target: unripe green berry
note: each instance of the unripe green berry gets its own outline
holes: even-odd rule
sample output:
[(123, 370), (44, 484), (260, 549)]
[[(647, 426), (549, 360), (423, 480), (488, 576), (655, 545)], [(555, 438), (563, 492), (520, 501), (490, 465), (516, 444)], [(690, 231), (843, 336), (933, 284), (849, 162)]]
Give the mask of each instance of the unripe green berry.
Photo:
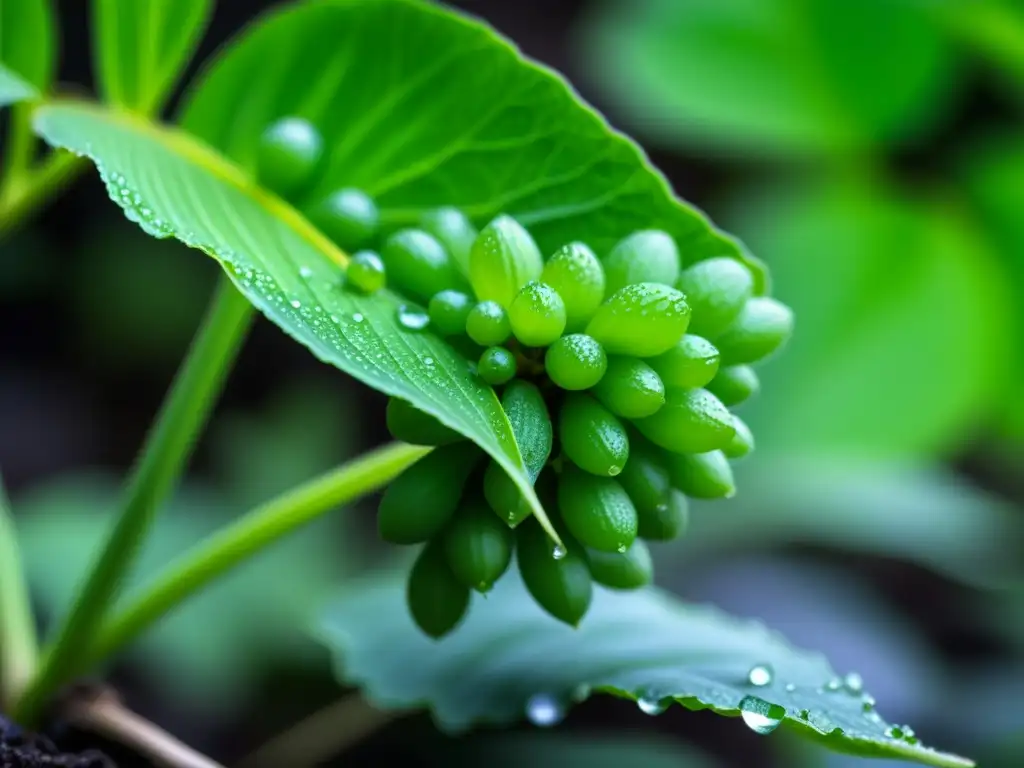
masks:
[(570, 332), (583, 330), (603, 300), (606, 292), (604, 269), (592, 250), (581, 242), (573, 242), (559, 248), (545, 264), (540, 279), (557, 291), (562, 298), (566, 309), (566, 329)]
[(754, 436), (749, 427), (738, 417), (734, 415), (733, 418), (735, 430), (734, 436), (727, 446), (722, 449), (727, 458), (734, 460), (740, 459), (752, 452), (755, 446)]
[(493, 514), (480, 500), (473, 499), (464, 503), (442, 536), (448, 564), (455, 576), (465, 585), (480, 592), (488, 592), (496, 580), (505, 573), (511, 561), (515, 539), (513, 531)]
[(631, 419), (642, 418), (656, 413), (665, 403), (665, 387), (661, 379), (652, 367), (645, 362), (633, 357), (618, 356), (609, 358), (606, 374), (594, 388), (593, 393), (601, 403), (618, 416)]
[(323, 139), (317, 128), (302, 117), (284, 117), (270, 125), (260, 136), (256, 153), (256, 176), (260, 183), (268, 189), (286, 198), (290, 198), (304, 190), (313, 180), (319, 168), (323, 154)]
[(479, 301), (492, 300), (504, 307), (508, 307), (517, 293), (526, 283), (539, 277), (543, 268), (543, 258), (531, 235), (514, 219), (502, 213), (480, 231), (471, 248), (469, 262), (472, 287)]
[(515, 377), (517, 368), (515, 357), (508, 349), (498, 346), (487, 348), (481, 355), (477, 365), (478, 375), (487, 383), (493, 386), (499, 386), (510, 381)]
[(665, 502), (643, 512), (638, 509), (639, 536), (649, 541), (671, 541), (680, 537), (686, 530), (689, 518), (687, 497), (679, 489), (672, 489)]
[(546, 464), (552, 450), (553, 432), (551, 421), (543, 395), (535, 384), (517, 379), (506, 387), (502, 395), (502, 407), (508, 419), (517, 443), (523, 463), (531, 482), (535, 482)]
[(733, 437), (735, 430), (731, 413), (714, 395), (703, 389), (688, 390), (668, 389), (665, 405), (654, 415), (635, 421), (635, 425), (645, 437), (666, 450), (676, 453), (702, 453), (724, 447)]
[(552, 381), (562, 389), (572, 391), (588, 389), (596, 385), (604, 375), (608, 364), (607, 357), (602, 346), (591, 337), (584, 334), (571, 334), (560, 338), (551, 345), (545, 354), (545, 368)]
[(467, 320), (473, 305), (472, 299), (464, 292), (452, 289), (447, 289), (434, 294), (428, 304), (428, 313), (433, 327), (443, 336), (457, 336), (465, 333)]
[(407, 401), (393, 397), (389, 399), (386, 411), (386, 425), (389, 432), (394, 438), (409, 443), (419, 445), (444, 445), (466, 439), (461, 434), (441, 423), (437, 418), (414, 407)]
[(376, 252), (368, 250), (363, 250), (356, 253), (352, 256), (346, 270), (346, 284), (353, 287), (366, 294), (371, 294), (383, 288), (386, 282), (386, 273), (384, 263)]
[(716, 340), (716, 345), (719, 349), (723, 363), (730, 365), (756, 362), (765, 358), (780, 347), (793, 332), (793, 313), (787, 306), (769, 297), (754, 297), (746, 302), (736, 319)]
[(629, 496), (639, 514), (667, 504), (672, 489), (670, 476), (662, 450), (651, 444), (640, 436), (633, 434), (631, 441), (630, 456), (617, 480)]
[(509, 528), (515, 528), (524, 520), (532, 515), (532, 509), (504, 468), (492, 460), (488, 465), (483, 478), (483, 490), (486, 501), (499, 520), (504, 522)]
[(626, 590), (638, 589), (653, 582), (654, 565), (647, 545), (638, 537), (624, 553), (593, 550), (588, 551), (588, 560), (592, 576), (595, 582), (613, 589)]
[(449, 254), (437, 239), (425, 231), (416, 229), (404, 229), (393, 233), (386, 241), (381, 252), (387, 271), (389, 282), (410, 297), (427, 302), (434, 294), (458, 284), (460, 278)]
[(669, 469), (674, 485), (687, 496), (700, 499), (712, 499), (729, 498), (735, 495), (736, 490), (732, 470), (727, 458), (720, 449), (704, 453), (669, 455)]
[(690, 310), (682, 293), (675, 289), (658, 283), (637, 283), (626, 286), (614, 294), (601, 305), (589, 323), (586, 332), (602, 343), (608, 354), (621, 354), (639, 357), (651, 357), (667, 351), (681, 339), (689, 322)]
[(479, 233), (464, 213), (456, 208), (447, 206), (425, 212), (420, 219), (420, 227), (434, 236), (448, 251), (462, 274), (468, 279), (469, 275), (469, 258), (472, 245)]
[(513, 334), (523, 344), (529, 347), (545, 347), (557, 340), (565, 329), (566, 319), (565, 305), (559, 294), (551, 287), (538, 281), (530, 281), (518, 292), (509, 307), (508, 314)]
[(695, 263), (681, 273), (677, 286), (685, 294), (693, 312), (690, 327), (690, 332), (712, 339), (725, 330), (735, 319), (753, 292), (754, 280), (750, 270), (738, 260), (728, 257), (716, 257)]
[(345, 251), (351, 251), (366, 245), (375, 234), (379, 223), (379, 212), (373, 199), (362, 190), (346, 188), (337, 190), (314, 205), (307, 213), (307, 217), (316, 227)]
[(473, 341), (482, 346), (490, 346), (502, 344), (511, 336), (511, 327), (507, 313), (501, 305), (494, 301), (482, 301), (474, 306), (468, 314), (466, 324), (466, 332)]
[(749, 365), (738, 365), (721, 368), (706, 388), (718, 397), (729, 408), (739, 405), (758, 393), (760, 389), (760, 381), (755, 371)]
[(400, 545), (414, 544), (427, 541), (440, 532), (453, 516), (470, 473), (482, 457), (482, 453), (474, 444), (467, 441), (439, 448), (428, 454), (406, 469), (386, 488), (379, 504), (377, 518), (379, 534), (383, 540)]
[(429, 636), (437, 639), (451, 632), (463, 618), (469, 606), (470, 590), (456, 578), (449, 567), (441, 543), (433, 540), (420, 552), (409, 574), (406, 589), (406, 600), (410, 614), (422, 631)]
[(671, 236), (660, 230), (642, 230), (633, 233), (619, 242), (603, 260), (607, 284), (607, 293), (613, 294), (627, 285), (637, 283), (660, 283), (674, 287), (680, 273), (680, 256), (675, 242)]
[(570, 465), (563, 471), (558, 484), (558, 506), (562, 521), (576, 539), (586, 547), (609, 552), (625, 552), (635, 539), (638, 531), (638, 521), (637, 512), (627, 493), (615, 479), (607, 477), (598, 477)]
[(559, 435), (563, 451), (578, 466), (591, 474), (610, 477), (619, 474), (625, 465), (629, 455), (629, 441), (624, 425), (610, 411), (587, 394), (579, 393), (569, 393), (563, 403), (559, 423)]
[(555, 618), (571, 626), (577, 626), (589, 608), (593, 593), (593, 581), (588, 564), (579, 544), (562, 535), (566, 548), (558, 552), (559, 557), (554, 556), (554, 545), (535, 519), (525, 523), (517, 529), (516, 557), (525, 586), (539, 606)]
[(686, 333), (676, 345), (666, 352), (647, 361), (657, 373), (666, 386), (687, 389), (704, 387), (717, 373), (719, 366), (719, 351), (710, 342), (702, 337)]

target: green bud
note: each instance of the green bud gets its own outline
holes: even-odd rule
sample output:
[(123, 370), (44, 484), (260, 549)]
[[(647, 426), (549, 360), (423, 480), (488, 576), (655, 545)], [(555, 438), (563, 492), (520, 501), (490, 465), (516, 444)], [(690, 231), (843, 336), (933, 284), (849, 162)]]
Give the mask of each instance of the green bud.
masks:
[(646, 512), (667, 504), (672, 487), (667, 464), (660, 449), (647, 442), (643, 437), (634, 434), (632, 438), (630, 456), (617, 480), (629, 496), (639, 514)]
[(590, 396), (582, 393), (569, 393), (564, 401), (560, 415), (559, 434), (563, 451), (577, 465), (591, 474), (603, 476), (615, 476), (621, 472), (629, 456), (629, 440), (624, 426), (612, 413)]
[(543, 268), (543, 259), (536, 244), (528, 232), (515, 219), (503, 214), (492, 220), (479, 234), (472, 246), (469, 259), (471, 284), (479, 300), (493, 300), (504, 307), (508, 307), (519, 290), (528, 282), (539, 278)]
[(393, 233), (386, 241), (382, 249), (382, 257), (386, 266), (389, 282), (410, 297), (427, 302), (434, 294), (459, 284), (459, 275), (448, 253), (437, 239), (423, 230), (405, 229)]
[(519, 489), (503, 467), (492, 460), (488, 465), (483, 478), (483, 490), (486, 501), (499, 520), (504, 521), (509, 528), (515, 528), (524, 520), (531, 516), (533, 511)]
[(653, 230), (642, 230), (634, 233), (621, 240), (603, 260), (607, 284), (608, 293), (613, 294), (629, 284), (642, 283), (659, 283), (674, 287), (680, 273), (680, 258), (677, 246), (672, 237), (663, 231)]
[(472, 500), (464, 503), (443, 535), (443, 541), (448, 564), (455, 576), (465, 585), (480, 592), (487, 592), (506, 571), (511, 561), (514, 545), (514, 535), (511, 529), (496, 517), (491, 511), (478, 500)]
[(592, 578), (588, 564), (579, 544), (563, 535), (566, 546), (565, 550), (556, 550), (547, 535), (534, 519), (517, 528), (517, 560), (524, 583), (538, 605), (555, 618), (571, 626), (577, 626), (589, 608), (593, 595)]
[(601, 305), (587, 327), (587, 333), (602, 343), (609, 354), (623, 354), (638, 357), (651, 357), (667, 351), (679, 341), (685, 333), (689, 320), (690, 310), (682, 293), (675, 289), (658, 283), (638, 283), (625, 286)]
[(286, 198), (295, 196), (311, 184), (319, 169), (323, 154), (323, 139), (318, 129), (305, 119), (298, 117), (285, 117), (270, 125), (260, 137), (256, 153), (256, 177), (264, 187)]
[(638, 532), (638, 521), (637, 512), (625, 490), (614, 478), (598, 477), (570, 466), (563, 471), (558, 483), (558, 508), (564, 523), (574, 537), (586, 547), (609, 552), (624, 552), (633, 542)]
[(464, 442), (439, 448), (425, 456), (401, 473), (385, 490), (378, 508), (377, 520), (380, 537), (391, 544), (408, 545), (427, 541), (442, 530), (454, 514), (470, 473), (482, 457), (481, 451), (472, 443)]
[(638, 510), (639, 530), (639, 536), (650, 541), (671, 541), (680, 537), (686, 530), (689, 518), (687, 497), (678, 489), (672, 489), (669, 494), (667, 500), (663, 503), (643, 512)]
[(462, 274), (468, 279), (469, 275), (469, 259), (472, 245), (479, 233), (463, 212), (453, 207), (442, 207), (424, 213), (420, 220), (421, 228), (433, 235), (448, 251)]
[(715, 338), (733, 322), (753, 292), (754, 282), (751, 272), (743, 263), (730, 257), (716, 257), (695, 263), (682, 272), (678, 282), (678, 288), (684, 292), (693, 312), (690, 327), (690, 332), (710, 338)]
[(604, 269), (592, 250), (580, 242), (573, 242), (559, 248), (545, 264), (540, 279), (557, 291), (562, 298), (566, 309), (566, 328), (570, 333), (582, 330), (601, 304), (606, 292)]
[(386, 424), (389, 432), (395, 439), (418, 445), (442, 445), (464, 440), (464, 436), (441, 423), (437, 418), (414, 407), (407, 401), (393, 397), (389, 399), (386, 411)]
[(721, 368), (706, 388), (718, 397), (726, 406), (731, 407), (739, 405), (758, 393), (760, 386), (760, 381), (755, 371), (749, 365), (738, 365)]
[(652, 367), (645, 362), (636, 358), (620, 356), (609, 358), (606, 374), (595, 387), (593, 393), (601, 403), (618, 416), (631, 419), (642, 418), (656, 413), (665, 403), (665, 388), (661, 379)]
[(562, 389), (572, 391), (588, 389), (596, 385), (602, 379), (607, 367), (607, 357), (602, 346), (591, 337), (584, 334), (571, 334), (560, 338), (551, 345), (545, 356), (545, 368), (552, 381)]
[(747, 425), (738, 417), (734, 415), (733, 418), (735, 430), (734, 436), (728, 445), (721, 449), (727, 458), (735, 460), (743, 458), (753, 451), (755, 444), (753, 434)]
[(731, 466), (721, 449), (704, 453), (669, 455), (669, 468), (673, 483), (678, 489), (690, 497), (702, 499), (712, 499), (729, 498), (735, 495), (735, 486)]
[(530, 281), (517, 293), (509, 308), (508, 313), (513, 333), (520, 342), (529, 347), (545, 347), (557, 340), (565, 329), (566, 317), (565, 305), (558, 293), (551, 287), (538, 281)]
[(435, 294), (430, 300), (428, 306), (428, 313), (433, 326), (442, 336), (457, 336), (465, 333), (468, 317), (474, 305), (472, 300), (466, 293), (452, 289), (446, 289)]
[(508, 349), (498, 346), (487, 348), (481, 355), (477, 365), (477, 373), (486, 383), (492, 386), (499, 386), (510, 381), (515, 377), (517, 370), (517, 364), (514, 356)]
[(552, 450), (553, 434), (551, 421), (544, 398), (537, 386), (529, 382), (518, 380), (509, 384), (502, 396), (502, 407), (509, 421), (525, 467), (531, 482), (535, 482), (546, 464)]
[(346, 284), (354, 287), (366, 294), (372, 294), (383, 288), (386, 282), (386, 274), (383, 262), (376, 252), (368, 250), (356, 252), (351, 258), (346, 271)]
[(468, 314), (466, 324), (466, 332), (473, 341), (482, 346), (489, 346), (503, 344), (511, 334), (511, 327), (507, 313), (501, 305), (493, 301), (482, 301), (474, 306)]
[(366, 245), (375, 234), (379, 223), (379, 212), (373, 199), (361, 190), (347, 188), (337, 190), (313, 206), (307, 213), (307, 218), (323, 233), (345, 251), (352, 251)]
[(793, 313), (787, 306), (769, 297), (756, 297), (747, 301), (733, 323), (716, 340), (723, 362), (732, 365), (755, 362), (765, 358), (780, 347), (793, 332)]
[(690, 389), (704, 387), (717, 373), (719, 366), (719, 354), (717, 349), (707, 340), (699, 336), (687, 334), (676, 345), (666, 352), (648, 360), (666, 386)]
[(668, 389), (666, 403), (655, 415), (635, 421), (635, 425), (645, 437), (666, 450), (676, 453), (702, 453), (724, 447), (733, 437), (735, 430), (730, 412), (714, 395), (703, 389), (688, 390)]
[(467, 612), (470, 600), (470, 590), (456, 578), (448, 565), (443, 548), (439, 542), (429, 542), (419, 554), (409, 574), (406, 591), (406, 598), (409, 611), (415, 622), (425, 634), (437, 639), (451, 632), (459, 623)]
[(633, 590), (652, 583), (654, 567), (648, 547), (641, 539), (636, 539), (630, 547), (623, 553), (592, 550), (588, 551), (588, 559), (592, 576), (595, 582), (613, 589), (626, 590)]

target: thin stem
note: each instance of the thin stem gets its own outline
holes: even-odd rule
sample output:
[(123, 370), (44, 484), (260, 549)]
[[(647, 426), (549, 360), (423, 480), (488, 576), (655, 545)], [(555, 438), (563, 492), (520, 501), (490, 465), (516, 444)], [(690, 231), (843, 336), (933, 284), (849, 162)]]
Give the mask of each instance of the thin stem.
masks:
[(19, 178), (10, 186), (5, 188), (0, 196), (0, 236), (14, 229), (40, 205), (67, 184), (88, 165), (86, 159), (64, 150), (55, 150), (36, 167)]
[(223, 275), (205, 319), (166, 399), (127, 488), (124, 502), (113, 530), (74, 601), (70, 612), (44, 655), (40, 669), (15, 708), (15, 718), (25, 726), (36, 722), (48, 696), (82, 670), (82, 650), (92, 644), (96, 630), (104, 619), (154, 519), (156, 510), (173, 488), (217, 399), (253, 317), (252, 306)]
[(10, 704), (17, 696), (34, 672), (37, 662), (37, 642), (34, 618), (32, 613), (28, 587), (25, 581), (19, 553), (15, 527), (1, 479), (0, 480), (0, 708)]
[(371, 707), (359, 694), (351, 694), (316, 712), (267, 742), (238, 763), (238, 768), (275, 768), (286, 765), (292, 768), (305, 768), (324, 764), (331, 758), (339, 754), (397, 718), (402, 713), (381, 711)]
[(5, 189), (19, 184), (23, 178), (31, 162), (35, 145), (35, 137), (31, 125), (31, 104), (21, 103), (13, 106), (10, 113), (10, 123), (4, 156), (3, 173), (3, 184)]
[(177, 606), (232, 568), (259, 553), (269, 545), (341, 504), (347, 503), (386, 484), (406, 468), (432, 449), (424, 447), (393, 443), (364, 455), (300, 486), (254, 509), (212, 536), (172, 564), (123, 610), (102, 626), (89, 652), (78, 651), (86, 665), (93, 665), (107, 658)]

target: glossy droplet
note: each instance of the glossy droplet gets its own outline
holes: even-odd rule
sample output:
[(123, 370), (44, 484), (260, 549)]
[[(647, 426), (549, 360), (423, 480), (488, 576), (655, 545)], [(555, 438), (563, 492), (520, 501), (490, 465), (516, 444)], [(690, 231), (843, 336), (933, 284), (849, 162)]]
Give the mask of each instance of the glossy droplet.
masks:
[(780, 706), (771, 704), (756, 697), (748, 696), (740, 702), (741, 717), (745, 724), (757, 734), (766, 735), (773, 732), (780, 724), (785, 715), (785, 709)]
[(866, 713), (873, 711), (876, 705), (876, 701), (874, 697), (869, 694), (865, 693), (862, 698), (862, 711)]
[(525, 710), (527, 718), (536, 726), (549, 727), (559, 723), (564, 716), (564, 708), (551, 694), (541, 693), (530, 697), (526, 704)]
[(297, 309), (301, 307), (301, 302), (298, 300), (292, 300), (290, 303), (292, 307)]
[(773, 680), (773, 669), (768, 665), (758, 665), (751, 668), (748, 673), (748, 681), (750, 685), (758, 687), (766, 686), (771, 684)]
[(844, 677), (844, 686), (848, 692), (859, 695), (863, 690), (863, 681), (862, 676), (855, 672), (851, 672)]
[(785, 691), (789, 693), (795, 692), (796, 688), (796, 685), (792, 683), (789, 683), (785, 685)]
[(348, 266), (346, 274), (348, 284), (367, 294), (372, 294), (384, 287), (386, 279), (385, 266), (380, 256), (374, 251), (365, 250), (357, 252), (353, 255)]
[(843, 686), (843, 682), (838, 678), (833, 678), (828, 681), (825, 686), (825, 690), (829, 692), (836, 692), (840, 690)]
[(894, 739), (902, 739), (904, 736), (904, 732), (902, 728), (894, 725), (889, 727), (886, 731), (886, 735)]
[(429, 315), (421, 309), (414, 306), (402, 304), (398, 308), (396, 313), (399, 324), (406, 329), (413, 331), (420, 331), (426, 329), (430, 321)]
[(555, 544), (552, 550), (552, 557), (556, 560), (560, 560), (564, 558), (567, 554), (567, 550), (561, 545)]
[(671, 702), (671, 698), (660, 698), (648, 695), (642, 695), (637, 700), (637, 706), (643, 713), (652, 716), (660, 715), (666, 711)]
[(311, 268), (305, 265), (301, 265), (299, 271), (301, 278), (308, 279), (313, 276), (314, 272)]

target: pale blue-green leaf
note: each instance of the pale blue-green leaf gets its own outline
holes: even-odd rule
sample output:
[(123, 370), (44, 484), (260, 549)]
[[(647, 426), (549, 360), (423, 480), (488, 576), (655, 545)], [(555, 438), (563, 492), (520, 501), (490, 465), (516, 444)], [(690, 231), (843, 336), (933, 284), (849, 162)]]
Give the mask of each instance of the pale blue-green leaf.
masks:
[(99, 87), (104, 98), (114, 104), (147, 113), (158, 111), (198, 44), (213, 9), (213, 0), (93, 0), (93, 47)]
[[(0, 0), (0, 64), (37, 92), (44, 93), (50, 89), (56, 67), (56, 32), (51, 4), (52, 0)], [(0, 101), (9, 87), (4, 82), (10, 75), (0, 70)]]
[(576, 630), (545, 615), (526, 591), (514, 567), (486, 597), (476, 596), (464, 623), (439, 643), (418, 631), (405, 609), (404, 575), (394, 574), (354, 582), (326, 612), (317, 633), (337, 655), (338, 676), (342, 683), (357, 685), (376, 706), (404, 709), (427, 706), (442, 727), (458, 731), (478, 723), (508, 723), (528, 716), (549, 724), (593, 688), (633, 700), (650, 712), (676, 701), (691, 709), (711, 709), (723, 715), (744, 716), (749, 726), (766, 733), (781, 723), (836, 750), (869, 756), (891, 756), (938, 766), (970, 766), (969, 760), (927, 749), (913, 739), (899, 738), (877, 714), (858, 680), (838, 678), (822, 656), (796, 649), (758, 623), (733, 619), (710, 607), (687, 605), (654, 588), (622, 593), (597, 588), (591, 610)]
[(0, 107), (34, 98), (37, 94), (33, 88), (12, 72), (0, 65)]
[(526, 474), (512, 430), (493, 390), (472, 374), (468, 362), (435, 334), (412, 329), (402, 299), (388, 291), (366, 295), (339, 287), (348, 258), (289, 205), (261, 189), (232, 164), (183, 132), (161, 127), (127, 115), (84, 104), (56, 103), (41, 107), (35, 114), (35, 127), (50, 144), (87, 156), (95, 162), (111, 196), (130, 218), (155, 237), (173, 237), (216, 258), (243, 294), (267, 317), (320, 358), (382, 392), (407, 400), (476, 442), (509, 472), (552, 537), (557, 539)]
[(716, 764), (712, 759), (679, 740), (656, 735), (625, 734), (613, 735), (592, 733), (576, 734), (556, 731), (499, 734), (448, 742), (442, 753), (445, 764), (459, 766), (487, 766), (491, 768), (517, 768), (528, 765), (532, 768), (565, 768), (569, 766), (585, 766), (589, 768), (621, 768), (626, 765), (637, 765), (646, 768), (713, 768)]

